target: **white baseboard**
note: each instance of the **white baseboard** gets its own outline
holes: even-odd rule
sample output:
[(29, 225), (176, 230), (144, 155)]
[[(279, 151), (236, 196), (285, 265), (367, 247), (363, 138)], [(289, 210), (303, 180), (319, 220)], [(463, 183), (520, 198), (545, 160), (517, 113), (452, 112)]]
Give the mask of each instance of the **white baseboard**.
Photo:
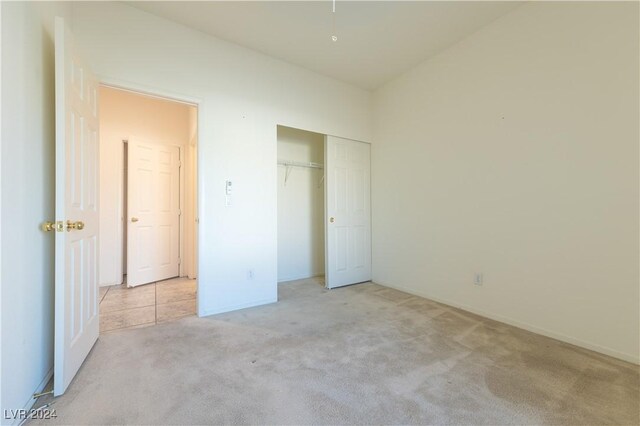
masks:
[[(46, 374), (42, 381), (38, 385), (31, 395), (29, 395), (28, 399), (24, 405), (23, 405), (22, 409), (28, 412), (34, 405), (36, 401), (33, 397), (33, 394), (40, 393), (44, 391), (46, 386), (53, 376), (53, 368), (51, 368)], [(6, 424), (13, 425), (19, 425), (23, 420), (18, 418), (11, 420), (11, 423)]]
[(306, 279), (322, 277), (324, 277), (324, 271), (323, 273), (319, 273), (311, 275), (294, 276), (278, 278), (278, 283), (280, 283), (299, 280)]
[(105, 287), (118, 285), (122, 285), (123, 283), (123, 281), (122, 281), (118, 283), (117, 282), (111, 283), (101, 283), (97, 286), (100, 287)]
[(233, 311), (253, 307), (277, 302), (277, 297), (275, 298), (258, 300), (236, 305), (230, 305), (210, 310), (198, 311), (198, 316), (203, 317)]
[(433, 296), (423, 291), (406, 288), (406, 287), (387, 284), (374, 280), (377, 284), (428, 299), (440, 303), (464, 310), (484, 317), (554, 339), (600, 353), (628, 362), (638, 365), (640, 365), (640, 358), (631, 354), (622, 352), (590, 342), (578, 339), (516, 320), (480, 310), (467, 305)]

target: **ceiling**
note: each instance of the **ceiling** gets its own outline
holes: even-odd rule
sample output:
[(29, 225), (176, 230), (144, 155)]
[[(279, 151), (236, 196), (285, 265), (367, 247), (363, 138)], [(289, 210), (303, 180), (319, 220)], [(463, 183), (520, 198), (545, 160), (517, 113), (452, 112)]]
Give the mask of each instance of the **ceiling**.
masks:
[[(127, 2), (132, 6), (203, 32), (319, 73), (369, 90), (376, 88), (519, 6), (519, 2), (466, 1), (337, 1), (335, 16), (332, 12), (332, 0), (319, 1), (238, 1), (234, 2), (202, 1), (189, 2), (179, 1)], [(337, 42), (331, 40), (334, 16)]]

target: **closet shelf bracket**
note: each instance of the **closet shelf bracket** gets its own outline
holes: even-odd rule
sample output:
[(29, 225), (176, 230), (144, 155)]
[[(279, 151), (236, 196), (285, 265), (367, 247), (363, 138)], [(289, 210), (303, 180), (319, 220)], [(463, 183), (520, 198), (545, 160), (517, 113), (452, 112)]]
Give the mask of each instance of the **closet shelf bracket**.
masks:
[[(285, 176), (284, 185), (286, 186), (289, 177), (293, 167), (309, 168), (316, 169), (322, 169), (324, 168), (323, 164), (312, 162), (303, 162), (287, 160), (283, 160), (279, 159), (277, 164), (285, 166)], [(324, 175), (321, 180), (321, 184), (324, 179)]]

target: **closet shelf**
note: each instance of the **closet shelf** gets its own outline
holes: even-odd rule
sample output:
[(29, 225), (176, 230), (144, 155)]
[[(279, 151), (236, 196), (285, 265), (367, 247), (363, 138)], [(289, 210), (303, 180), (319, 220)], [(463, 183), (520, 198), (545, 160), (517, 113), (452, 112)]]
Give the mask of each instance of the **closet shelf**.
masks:
[(283, 160), (279, 159), (278, 161), (278, 165), (281, 165), (289, 167), (300, 167), (309, 168), (322, 169), (324, 168), (323, 164), (312, 162), (301, 162), (297, 161)]
[[(284, 183), (286, 187), (292, 167), (297, 167), (317, 169), (322, 169), (324, 168), (323, 164), (312, 162), (303, 162), (286, 160), (278, 159), (278, 165), (282, 165), (286, 167)], [(324, 173), (319, 183), (318, 187), (320, 187), (324, 181)]]

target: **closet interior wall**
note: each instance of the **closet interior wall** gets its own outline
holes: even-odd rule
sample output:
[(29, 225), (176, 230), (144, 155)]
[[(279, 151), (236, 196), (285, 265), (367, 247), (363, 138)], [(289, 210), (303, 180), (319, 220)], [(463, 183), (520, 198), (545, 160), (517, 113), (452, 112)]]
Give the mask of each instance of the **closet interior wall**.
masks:
[(324, 275), (325, 265), (324, 252), (324, 167), (324, 135), (282, 126), (278, 126), (277, 133), (278, 143), (278, 281), (281, 282)]

